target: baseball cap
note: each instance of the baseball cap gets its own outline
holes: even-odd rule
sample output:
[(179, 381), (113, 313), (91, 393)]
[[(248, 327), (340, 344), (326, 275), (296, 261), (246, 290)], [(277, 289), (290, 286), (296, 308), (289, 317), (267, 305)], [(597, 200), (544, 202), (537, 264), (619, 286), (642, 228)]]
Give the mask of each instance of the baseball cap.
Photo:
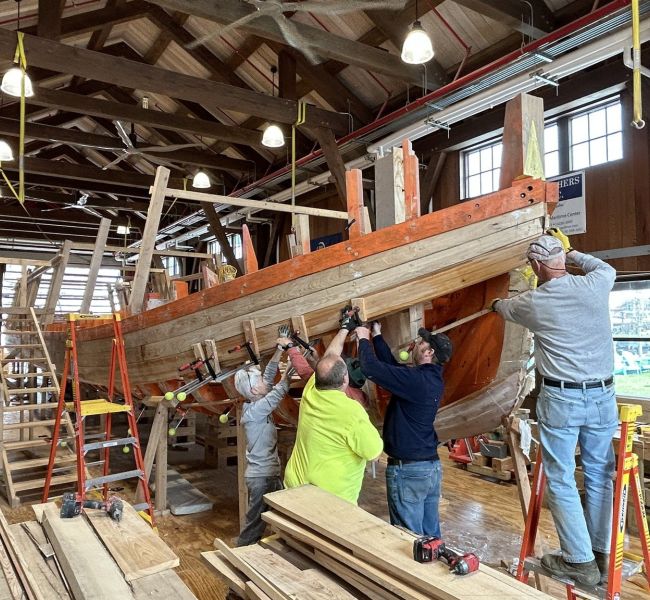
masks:
[(564, 247), (561, 241), (553, 236), (547, 235), (543, 235), (530, 244), (527, 253), (527, 258), (530, 260), (546, 261), (554, 258), (564, 253)]
[(347, 367), (349, 378), (349, 382), (350, 386), (357, 388), (361, 388), (365, 384), (366, 378), (361, 369), (360, 362), (358, 358), (354, 357), (349, 357), (344, 359)]
[(449, 337), (442, 333), (435, 334), (429, 331), (425, 328), (420, 328), (418, 331), (418, 335), (425, 341), (430, 344), (434, 351), (436, 356), (440, 363), (446, 363), (451, 357), (453, 349), (452, 343)]

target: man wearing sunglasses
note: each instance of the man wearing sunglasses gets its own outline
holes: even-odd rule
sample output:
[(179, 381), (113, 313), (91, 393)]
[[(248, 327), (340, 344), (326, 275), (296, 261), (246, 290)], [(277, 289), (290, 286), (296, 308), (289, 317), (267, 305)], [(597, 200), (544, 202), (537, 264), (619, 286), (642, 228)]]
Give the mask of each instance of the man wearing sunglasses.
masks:
[[(511, 299), (495, 299), (490, 306), (505, 319), (523, 325), (535, 334), (535, 365), (543, 380), (537, 402), (537, 413), (540, 429), (542, 458), (548, 481), (549, 504), (559, 537), (562, 554), (543, 555), (542, 565), (555, 576), (569, 578), (583, 585), (596, 585), (607, 574), (609, 558), (608, 552), (612, 525), (613, 477), (615, 466), (612, 438), (619, 424), (613, 379), (614, 358), (608, 300), (617, 274), (613, 268), (600, 259), (571, 249), (568, 237), (557, 229), (552, 229), (529, 245), (527, 257), (540, 283), (539, 287)], [(583, 511), (574, 476), (576, 446), (579, 442), (581, 450), (581, 460), (585, 476), (586, 507)], [(566, 261), (581, 268), (586, 275), (576, 275), (566, 272)]]
[(433, 333), (422, 327), (412, 349), (412, 365), (398, 364), (381, 333), (381, 325), (375, 321), (372, 326), (373, 337), (371, 342), (369, 328), (357, 327), (361, 368), (368, 379), (392, 393), (384, 420), (383, 436), (385, 452), (389, 455), (386, 473), (387, 497), (391, 524), (407, 528), (417, 534), (441, 538), (438, 508), (442, 473), (437, 449), (438, 441), (433, 424), (444, 389), (443, 366), (452, 356), (452, 343), (446, 335)]

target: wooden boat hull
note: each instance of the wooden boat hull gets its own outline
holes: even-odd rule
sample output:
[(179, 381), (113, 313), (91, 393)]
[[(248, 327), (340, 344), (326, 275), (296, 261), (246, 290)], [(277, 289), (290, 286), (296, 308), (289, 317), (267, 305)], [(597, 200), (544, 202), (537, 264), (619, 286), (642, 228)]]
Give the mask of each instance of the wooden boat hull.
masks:
[[(228, 350), (245, 341), (244, 321), (253, 326), (257, 346), (262, 353), (274, 349), (278, 325), (290, 324), (293, 317), (303, 316), (311, 339), (336, 331), (341, 307), (354, 298), (363, 298), (368, 320), (400, 313), (414, 304), (433, 301), (425, 316), (426, 326), (443, 326), (484, 307), (491, 298), (508, 294), (508, 272), (524, 263), (527, 244), (545, 230), (549, 208), (557, 199), (557, 186), (528, 178), (514, 183), (512, 188), (430, 214), (275, 265), (123, 320), (123, 329), (132, 387), (137, 396), (155, 395), (179, 386), (178, 366), (194, 358), (192, 345), (214, 339), (221, 368), (242, 364), (245, 354)], [(446, 374), (448, 391), (444, 403), (450, 404), (485, 387), (493, 381), (499, 368), (504, 328), (503, 322), (493, 314), (451, 331), (456, 350)], [(107, 386), (111, 338), (110, 326), (95, 326), (80, 330), (79, 374), (82, 381), (101, 387)], [(47, 336), (50, 353), (60, 370), (63, 364), (64, 332), (48, 331)], [(222, 391), (205, 386), (194, 396), (203, 403), (224, 395)], [(406, 343), (410, 334), (403, 330), (392, 336), (393, 345)], [(286, 402), (281, 412), (290, 420), (295, 419), (296, 407)], [(480, 356), (472, 353), (471, 347), (481, 348)]]

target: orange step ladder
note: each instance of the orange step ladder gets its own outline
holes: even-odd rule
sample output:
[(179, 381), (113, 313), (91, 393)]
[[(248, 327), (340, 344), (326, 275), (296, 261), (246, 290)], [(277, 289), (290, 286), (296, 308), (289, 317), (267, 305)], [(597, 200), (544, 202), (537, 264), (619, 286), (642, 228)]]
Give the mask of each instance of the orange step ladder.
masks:
[[(613, 521), (610, 548), (610, 560), (607, 583), (590, 588), (579, 587), (572, 580), (552, 578), (566, 585), (567, 599), (599, 597), (608, 600), (620, 600), (623, 574), (625, 530), (628, 500), (632, 496), (636, 518), (638, 524), (646, 578), (650, 586), (650, 536), (645, 506), (644, 492), (640, 482), (637, 455), (632, 452), (636, 420), (643, 412), (640, 405), (619, 404), (621, 428), (617, 473), (614, 494)], [(546, 482), (546, 477), (540, 451), (535, 467), (530, 504), (515, 578), (527, 584), (530, 571), (551, 577), (534, 556), (534, 548)]]
[[(76, 416), (74, 427), (77, 464), (77, 501), (84, 502), (89, 491), (102, 488), (104, 500), (108, 500), (109, 483), (134, 478), (139, 479), (142, 485), (144, 502), (133, 507), (140, 511), (146, 511), (153, 524), (153, 510), (147, 478), (145, 472), (129, 378), (120, 315), (116, 313), (109, 315), (89, 315), (70, 313), (68, 317), (68, 335), (64, 366), (61, 378), (59, 401), (53, 433), (47, 474), (43, 491), (43, 502), (47, 502), (53, 473), (61, 422), (64, 411), (73, 412)], [(90, 321), (112, 321), (114, 336), (112, 342), (107, 399), (81, 400), (78, 364), (78, 328), (80, 323)], [(125, 454), (132, 448), (135, 461), (135, 469), (117, 473), (110, 473), (110, 448), (122, 447)], [(84, 428), (85, 417), (105, 415), (105, 429), (99, 441), (86, 443)], [(85, 456), (89, 451), (103, 451), (103, 475), (98, 477), (87, 476)], [(128, 435), (122, 438), (112, 438), (112, 416), (116, 413), (126, 413), (128, 421)], [(122, 402), (117, 402), (116, 383), (116, 371), (119, 367)], [(64, 402), (68, 376), (71, 380), (72, 402)]]

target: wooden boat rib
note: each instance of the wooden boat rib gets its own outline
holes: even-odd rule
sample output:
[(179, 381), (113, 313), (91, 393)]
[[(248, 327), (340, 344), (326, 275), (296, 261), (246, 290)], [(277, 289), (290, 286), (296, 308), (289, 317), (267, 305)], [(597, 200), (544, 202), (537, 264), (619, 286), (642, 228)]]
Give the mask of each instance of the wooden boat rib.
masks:
[[(214, 339), (221, 368), (242, 364), (246, 357), (242, 352), (227, 352), (245, 341), (244, 321), (253, 321), (260, 352), (270, 351), (275, 345), (277, 327), (303, 315), (310, 337), (326, 335), (337, 328), (341, 307), (354, 298), (363, 298), (368, 320), (398, 314), (418, 303), (432, 302), (424, 316), (427, 327), (441, 327), (483, 308), (491, 298), (507, 295), (510, 283), (507, 273), (523, 264), (528, 243), (545, 231), (548, 215), (557, 200), (557, 185), (527, 178), (514, 182), (512, 187), (292, 259), (122, 320), (129, 371), (134, 391), (140, 397), (160, 394), (179, 386), (178, 366), (194, 358), (192, 345)], [(455, 345), (455, 355), (446, 369), (447, 390), (443, 404), (450, 406), (471, 395), (473, 399), (496, 382), (504, 339), (504, 323), (495, 315), (487, 315), (448, 332)], [(82, 381), (104, 388), (107, 384), (112, 331), (109, 325), (83, 327), (78, 336), (81, 346), (79, 372)], [(518, 398), (512, 379), (500, 403), (489, 402), (494, 407), (480, 420), (482, 427), (509, 411)], [(65, 333), (51, 330), (46, 334), (54, 362), (62, 367)], [(194, 395), (199, 402), (209, 402), (225, 395), (213, 386), (205, 386)], [(395, 347), (408, 341), (408, 327), (385, 333)], [(281, 412), (286, 419), (296, 420), (296, 404), (286, 401)]]

